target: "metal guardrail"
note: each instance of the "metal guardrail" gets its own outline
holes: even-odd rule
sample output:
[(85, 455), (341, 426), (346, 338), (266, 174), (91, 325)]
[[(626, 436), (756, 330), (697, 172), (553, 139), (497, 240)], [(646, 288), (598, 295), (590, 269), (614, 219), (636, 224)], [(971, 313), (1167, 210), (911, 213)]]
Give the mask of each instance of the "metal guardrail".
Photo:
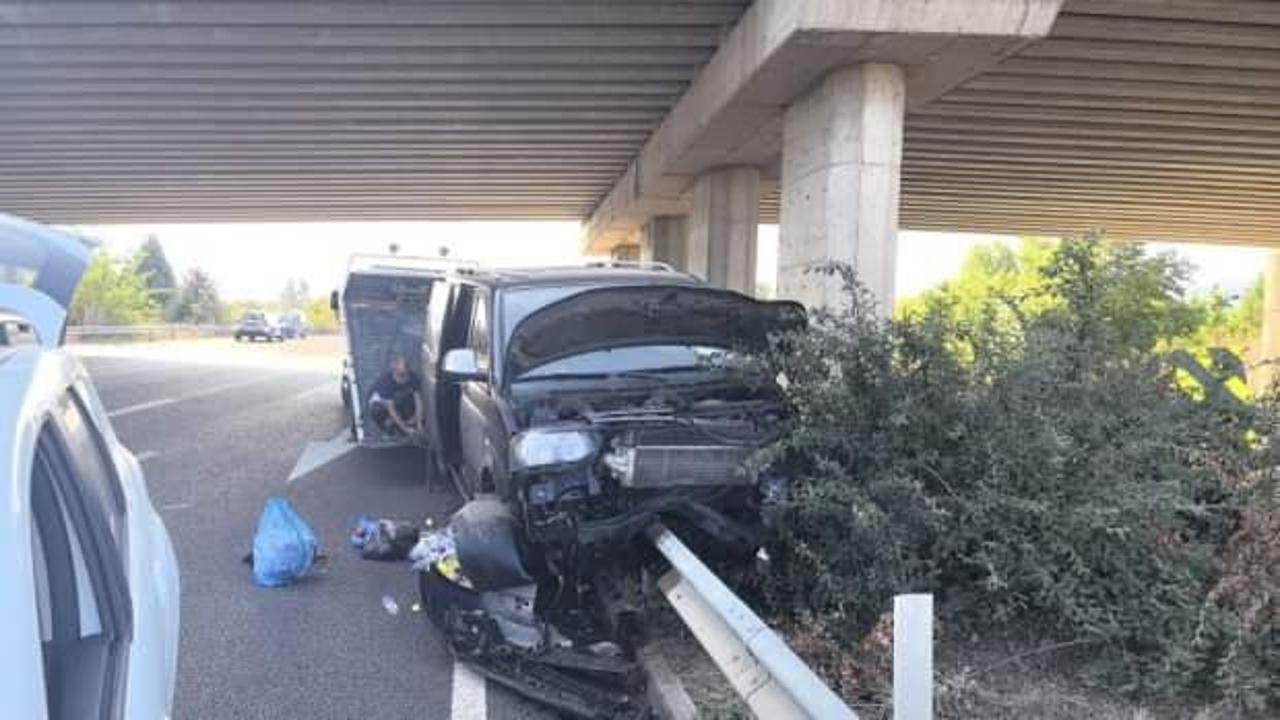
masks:
[(757, 717), (770, 719), (817, 718), (824, 720), (856, 719), (856, 714), (744, 603), (669, 529), (657, 524), (649, 533), (650, 539), (672, 568), (658, 579), (658, 586), (693, 634)]
[(165, 324), (148, 325), (106, 326), (68, 326), (65, 331), (65, 341), (69, 343), (78, 342), (144, 342), (209, 337), (228, 337), (234, 333), (233, 326), (212, 325)]

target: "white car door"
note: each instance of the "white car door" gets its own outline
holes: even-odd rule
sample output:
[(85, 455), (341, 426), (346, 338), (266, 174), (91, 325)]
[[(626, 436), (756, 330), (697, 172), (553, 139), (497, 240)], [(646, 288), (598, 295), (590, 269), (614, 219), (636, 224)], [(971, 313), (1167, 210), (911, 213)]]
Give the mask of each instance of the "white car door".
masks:
[(125, 718), (129, 652), (134, 626), (132, 599), (125, 571), (125, 559), (123, 510), (117, 510), (116, 499), (103, 499), (83, 478), (61, 422), (46, 422), (39, 435), (32, 468), (30, 498), (33, 527), (32, 544), (41, 632), (42, 661), (48, 718)]
[(0, 388), (0, 498), (1, 567), (9, 574), (0, 580), (0, 660), (0, 704), (6, 717), (73, 719), (164, 718), (170, 714), (176, 671), (179, 593), (177, 562), (166, 529), (150, 502), (138, 461), (118, 442), (82, 364), (60, 347), (70, 301), (90, 258), (89, 250), (75, 237), (9, 216), (0, 215), (0, 317), (17, 317), (34, 328), (40, 346), (12, 350)]

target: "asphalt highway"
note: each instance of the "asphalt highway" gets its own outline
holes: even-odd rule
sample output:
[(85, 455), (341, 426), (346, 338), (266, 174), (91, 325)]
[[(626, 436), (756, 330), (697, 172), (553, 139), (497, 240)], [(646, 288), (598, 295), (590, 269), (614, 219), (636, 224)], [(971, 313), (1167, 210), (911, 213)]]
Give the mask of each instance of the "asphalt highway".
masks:
[[(411, 612), (418, 591), (408, 564), (364, 561), (347, 543), (352, 520), (363, 513), (420, 521), (429, 516), (443, 522), (461, 501), (445, 483), (428, 483), (416, 450), (356, 450), (290, 480), (299, 456), (312, 441), (330, 441), (343, 432), (344, 420), (338, 393), (337, 358), (306, 356), (296, 363), (276, 348), (248, 345), (231, 349), (210, 344), (224, 341), (80, 351), (119, 436), (142, 460), (152, 500), (164, 518), (177, 550), (182, 576), (182, 631), (174, 714), (175, 718), (327, 718), (356, 720), (521, 718), (546, 716), (514, 696), (455, 666), (447, 648), (423, 615)], [(250, 548), (259, 513), (269, 496), (286, 496), (314, 528), (327, 559), (312, 578), (290, 588), (266, 589), (255, 586), (242, 559)], [(397, 602), (397, 615), (384, 610), (384, 595)]]

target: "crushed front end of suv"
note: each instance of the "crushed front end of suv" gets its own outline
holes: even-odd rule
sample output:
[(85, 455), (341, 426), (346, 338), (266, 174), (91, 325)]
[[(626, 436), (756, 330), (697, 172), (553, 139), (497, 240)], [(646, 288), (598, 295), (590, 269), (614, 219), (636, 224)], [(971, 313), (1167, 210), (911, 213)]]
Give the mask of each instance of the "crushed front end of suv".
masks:
[(587, 290), (531, 313), (511, 332), (506, 355), (512, 413), (516, 429), (509, 448), (510, 498), (519, 507), (528, 541), (543, 569), (571, 593), (585, 575), (628, 576), (641, 560), (627, 545), (659, 518), (682, 533), (702, 554), (741, 559), (752, 556), (761, 544), (762, 507), (781, 493), (783, 479), (770, 469), (750, 468), (751, 454), (771, 440), (783, 412), (774, 383), (752, 371), (743, 354), (761, 348), (772, 333), (803, 322), (803, 312), (795, 304), (762, 302), (731, 292), (702, 287), (647, 286)]
[[(657, 559), (644, 533), (658, 522), (672, 528), (703, 557), (723, 566), (746, 567), (763, 543), (767, 508), (785, 492), (785, 479), (776, 468), (759, 467), (752, 456), (774, 438), (785, 412), (776, 385), (748, 360), (778, 332), (804, 325), (804, 310), (794, 303), (760, 301), (668, 272), (625, 284), (611, 283), (607, 273), (589, 283), (559, 285), (551, 281), (495, 282), (460, 294), (475, 297), (469, 327), (484, 329), (488, 336), (443, 355), (441, 377), (460, 383), (460, 450), (453, 470), (474, 497), (450, 525), (474, 528), (478, 516), (494, 531), (455, 531), (456, 559), (446, 572), (427, 572), (423, 584), (425, 605), (455, 644), (495, 677), (517, 678), (510, 683), (528, 691), (566, 671), (585, 670), (594, 678), (634, 676), (626, 658), (644, 641), (645, 572)], [(606, 713), (604, 697), (636, 698), (636, 694), (613, 694), (595, 695), (581, 707), (601, 709), (584, 714), (563, 703), (551, 703), (572, 715), (624, 717), (625, 702)], [(602, 642), (619, 652), (613, 661), (573, 653), (571, 649), (598, 648)], [(579, 679), (567, 682), (580, 699), (586, 691)], [(458, 583), (474, 596), (462, 603)]]

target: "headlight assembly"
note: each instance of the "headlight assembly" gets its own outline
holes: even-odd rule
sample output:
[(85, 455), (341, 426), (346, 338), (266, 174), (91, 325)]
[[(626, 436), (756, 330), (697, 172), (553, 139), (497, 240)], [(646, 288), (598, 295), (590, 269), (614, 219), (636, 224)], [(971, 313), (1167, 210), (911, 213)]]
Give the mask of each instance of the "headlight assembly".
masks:
[(579, 430), (540, 430), (536, 429), (517, 434), (511, 445), (511, 470), (519, 470), (547, 466), (570, 464), (581, 462), (591, 457), (598, 448), (598, 440), (594, 434)]

